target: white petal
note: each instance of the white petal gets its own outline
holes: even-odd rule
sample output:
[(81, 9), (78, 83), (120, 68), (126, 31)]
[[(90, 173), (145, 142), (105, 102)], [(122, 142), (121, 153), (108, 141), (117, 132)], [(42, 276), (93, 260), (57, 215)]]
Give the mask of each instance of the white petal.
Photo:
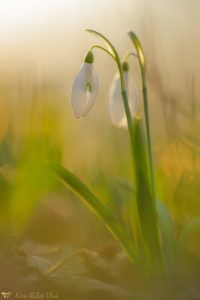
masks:
[(76, 117), (76, 118), (80, 118), (82, 116), (87, 98), (87, 93), (85, 84), (87, 71), (87, 66), (86, 64), (82, 64), (80, 71), (75, 79), (74, 83), (73, 84), (71, 96), (71, 103), (73, 111)]
[(128, 75), (127, 78), (126, 87), (128, 92), (129, 106), (132, 117), (134, 116), (134, 115), (138, 110), (139, 109), (138, 100), (136, 87), (134, 82), (130, 75)]
[[(116, 74), (116, 75), (112, 83), (109, 98), (109, 112), (112, 123), (117, 126), (123, 127), (127, 127), (127, 122), (124, 108), (123, 99), (121, 94), (121, 90), (119, 74)], [(128, 98), (130, 111), (132, 116), (133, 116), (137, 109), (137, 96), (135, 86), (128, 73), (129, 72), (125, 72), (124, 75), (125, 84), (128, 94)]]
[[(81, 67), (80, 71), (75, 79), (74, 83), (72, 88), (71, 99), (72, 108), (74, 113), (77, 118), (80, 118), (86, 115), (92, 107), (96, 99), (98, 91), (98, 80), (94, 69), (93, 64), (83, 63)], [(87, 89), (87, 83), (90, 83), (91, 87), (91, 91), (90, 93)]]
[(99, 85), (98, 78), (97, 76), (94, 68), (92, 64), (91, 77), (91, 82), (90, 80), (91, 86), (91, 91), (87, 96), (87, 101), (84, 110), (83, 117), (86, 116), (91, 109), (95, 102), (98, 94)]
[(121, 96), (121, 91), (119, 75), (117, 74), (114, 79), (112, 83), (109, 98), (109, 112), (111, 120), (113, 124), (119, 126), (122, 121), (123, 120), (125, 115), (124, 111), (122, 95)]

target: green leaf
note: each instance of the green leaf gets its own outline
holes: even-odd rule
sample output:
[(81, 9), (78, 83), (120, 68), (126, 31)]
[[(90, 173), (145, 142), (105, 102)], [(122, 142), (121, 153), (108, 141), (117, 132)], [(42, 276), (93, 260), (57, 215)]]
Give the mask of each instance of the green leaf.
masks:
[[(65, 183), (72, 188), (73, 192), (78, 195), (89, 208), (97, 215), (99, 219), (103, 221), (104, 224), (118, 242), (129, 258), (131, 262), (138, 263), (140, 256), (138, 251), (132, 241), (113, 215), (108, 209), (90, 190), (82, 181), (69, 171), (61, 166), (50, 163), (48, 163), (51, 169), (58, 177), (60, 179)], [(140, 262), (142, 265), (141, 261)]]
[(160, 269), (160, 249), (158, 237), (157, 233), (158, 227), (157, 218), (153, 205), (151, 189), (150, 184), (150, 177), (147, 156), (146, 145), (145, 140), (144, 133), (141, 120), (135, 119), (133, 123), (133, 130), (132, 134), (133, 146), (132, 145), (133, 152), (134, 166), (136, 186), (136, 195), (138, 211), (143, 241), (143, 245), (146, 256), (148, 261), (151, 266), (155, 265), (156, 268)]
[(172, 266), (173, 268), (175, 263), (176, 249), (176, 236), (175, 227), (170, 214), (166, 206), (161, 201), (157, 200), (157, 206), (158, 216), (161, 234), (164, 256), (165, 261), (168, 271), (172, 270)]

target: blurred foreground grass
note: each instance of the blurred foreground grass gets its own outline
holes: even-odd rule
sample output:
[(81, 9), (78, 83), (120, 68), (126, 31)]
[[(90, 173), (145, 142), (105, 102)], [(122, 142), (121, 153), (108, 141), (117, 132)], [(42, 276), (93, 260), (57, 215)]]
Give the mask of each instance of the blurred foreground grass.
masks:
[[(1, 246), (0, 257), (1, 263), (0, 280), (1, 286), (14, 291), (17, 288), (26, 291), (41, 289), (60, 291), (60, 299), (66, 299), (65, 294), (72, 299), (102, 299), (106, 297), (110, 299), (150, 299), (153, 292), (153, 299), (165, 299), (162, 293), (162, 284), (158, 285), (154, 281), (141, 283), (134, 270), (116, 243), (96, 217), (69, 191), (50, 173), (43, 161), (48, 160), (60, 163), (81, 177), (112, 211), (134, 239), (138, 240), (138, 229), (134, 191), (130, 179), (133, 175), (131, 168), (131, 159), (129, 151), (128, 133), (120, 129), (112, 128), (107, 117), (97, 110), (86, 119), (76, 122), (71, 115), (69, 103), (66, 103), (64, 92), (50, 83), (46, 84), (33, 83), (32, 81), (14, 85), (2, 84), (0, 90), (0, 230)], [(159, 198), (167, 205), (174, 221), (178, 235), (186, 222), (200, 215), (200, 204), (199, 200), (200, 186), (199, 142), (195, 130), (198, 132), (198, 124), (191, 114), (188, 120), (190, 130), (184, 133), (175, 126), (171, 122), (168, 115), (168, 133), (155, 138), (153, 147), (156, 171), (156, 185)], [(180, 260), (181, 266), (173, 272), (181, 274), (177, 287), (171, 287), (165, 296), (180, 299), (183, 295), (187, 298), (198, 292), (198, 283), (200, 256), (200, 231), (195, 230), (187, 242), (188, 247)], [(182, 289), (186, 281), (190, 282), (186, 289)], [(176, 115), (182, 114), (177, 107)]]

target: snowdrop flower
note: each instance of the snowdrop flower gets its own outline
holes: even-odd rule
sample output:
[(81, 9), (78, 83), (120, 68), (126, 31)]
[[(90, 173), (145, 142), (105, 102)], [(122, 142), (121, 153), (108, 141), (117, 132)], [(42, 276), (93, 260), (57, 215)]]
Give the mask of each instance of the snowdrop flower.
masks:
[[(119, 73), (118, 72), (112, 82), (109, 97), (109, 113), (111, 120), (113, 124), (119, 127), (127, 127), (127, 122), (125, 113), (123, 100), (121, 92), (121, 88), (120, 79)], [(136, 90), (135, 85), (129, 74), (128, 69), (128, 65), (125, 61), (125, 63), (123, 63), (123, 73), (124, 77), (125, 85), (127, 91), (129, 103), (129, 106), (132, 117), (134, 116), (138, 109), (138, 103)]]
[(85, 57), (84, 62), (82, 65), (80, 70), (73, 84), (71, 96), (71, 103), (74, 114), (76, 118), (78, 118), (85, 117), (91, 109), (97, 97), (98, 91), (98, 80), (93, 64), (94, 57), (92, 52), (88, 51)]

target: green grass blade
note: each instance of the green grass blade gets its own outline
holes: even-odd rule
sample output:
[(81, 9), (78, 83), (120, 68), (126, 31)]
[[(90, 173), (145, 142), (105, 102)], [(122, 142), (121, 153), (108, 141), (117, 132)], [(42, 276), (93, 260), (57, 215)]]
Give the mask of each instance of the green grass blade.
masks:
[(139, 60), (140, 67), (141, 73), (142, 88), (145, 118), (146, 133), (149, 164), (150, 178), (152, 194), (152, 200), (154, 208), (154, 212), (156, 213), (156, 191), (155, 187), (154, 168), (152, 152), (151, 135), (150, 125), (149, 110), (148, 97), (147, 86), (146, 65), (144, 52), (141, 44), (140, 41), (137, 36), (134, 32), (130, 31), (128, 34), (136, 50)]
[(110, 211), (107, 208), (90, 190), (82, 181), (69, 171), (61, 166), (53, 164), (48, 163), (48, 164), (52, 170), (58, 177), (60, 179), (70, 187), (83, 201), (98, 217), (101, 220), (117, 241), (121, 247), (126, 253), (130, 260), (134, 263), (138, 263), (140, 255), (133, 243), (129, 238), (127, 234)]
[(176, 233), (174, 224), (170, 214), (166, 206), (162, 202), (158, 200), (157, 202), (157, 206), (158, 216), (161, 234), (162, 242), (163, 253), (166, 267), (168, 271), (168, 273), (173, 273), (173, 269), (175, 268), (176, 258)]
[[(139, 213), (143, 230), (145, 236), (145, 240), (149, 245), (152, 258), (154, 257), (155, 262), (157, 261), (158, 266), (163, 264), (162, 259), (162, 251), (160, 242), (158, 220), (157, 216), (156, 197), (156, 192), (154, 174), (154, 166), (153, 161), (151, 139), (150, 124), (148, 102), (148, 98), (146, 76), (146, 68), (145, 57), (143, 49), (140, 41), (137, 36), (134, 32), (130, 31), (128, 34), (136, 50), (140, 65), (142, 86), (144, 109), (145, 117), (146, 135), (147, 145), (145, 145), (144, 140), (143, 134), (141, 130), (138, 122), (135, 122), (134, 135), (137, 142), (135, 149), (135, 157), (136, 173), (138, 177), (141, 181), (138, 186), (141, 194), (141, 197), (138, 192), (138, 199), (141, 198), (141, 203), (137, 205), (144, 208), (144, 212), (139, 208), (140, 212)], [(145, 216), (150, 223), (149, 229), (147, 228), (146, 223)], [(143, 189), (147, 191), (142, 191), (142, 186), (140, 185), (144, 185)], [(137, 156), (140, 162), (139, 164), (137, 161)], [(147, 237), (150, 233), (152, 236)], [(146, 154), (146, 147), (148, 149)], [(148, 153), (148, 161), (147, 158), (147, 154)]]
[(133, 123), (132, 139), (134, 143), (133, 148), (134, 165), (136, 185), (136, 197), (142, 235), (143, 236), (144, 248), (147, 258), (149, 262), (153, 268), (160, 269), (161, 265), (161, 261), (160, 244), (158, 233), (158, 224), (157, 215), (155, 215), (155, 210), (153, 205), (151, 189), (150, 184), (150, 178), (149, 169), (146, 150), (146, 145), (142, 127), (142, 123), (141, 120), (135, 119)]

